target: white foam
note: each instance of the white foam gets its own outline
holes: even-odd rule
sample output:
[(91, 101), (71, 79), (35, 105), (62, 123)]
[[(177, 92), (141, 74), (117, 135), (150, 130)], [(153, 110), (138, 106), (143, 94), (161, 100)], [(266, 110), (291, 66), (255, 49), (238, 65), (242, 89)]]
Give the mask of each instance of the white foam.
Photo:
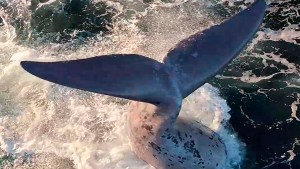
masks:
[(234, 165), (235, 166), (239, 164), (243, 159), (244, 155), (244, 151), (245, 145), (239, 141), (236, 135), (227, 128), (226, 124), (230, 118), (230, 114), (227, 114), (230, 110), (225, 100), (219, 96), (219, 90), (211, 85), (209, 84), (205, 84), (184, 100), (180, 116), (191, 117), (205, 125), (209, 127), (220, 135), (226, 146), (228, 155), (228, 162), (226, 168), (230, 168)]
[(37, 9), (40, 8), (45, 5), (48, 5), (56, 1), (57, 0), (50, 0), (44, 3), (39, 3), (37, 7)]
[[(28, 88), (30, 95), (21, 94), (19, 99), (29, 99), (29, 96), (35, 98), (35, 100), (30, 100), (28, 107), (24, 113), (16, 117), (15, 124), (10, 124), (14, 118), (8, 118), (6, 124), (2, 127), (7, 128), (9, 124), (15, 126), (19, 135), (12, 135), (19, 138), (10, 141), (17, 141), (18, 143), (14, 145), (17, 153), (21, 154), (24, 152), (47, 153), (51, 153), (63, 158), (70, 158), (78, 169), (109, 168), (121, 169), (122, 168), (136, 169), (141, 168), (151, 168), (147, 164), (138, 159), (131, 151), (128, 138), (126, 124), (127, 105), (121, 105), (110, 101), (116, 101), (109, 97), (92, 95), (87, 100), (82, 100), (80, 92), (67, 89), (61, 92), (54, 91), (50, 88), (39, 90), (38, 94), (32, 88)], [(226, 122), (230, 116), (227, 112), (229, 111), (226, 101), (218, 96), (217, 89), (208, 84), (206, 84), (185, 101), (181, 115), (187, 114), (192, 115), (194, 118), (209, 126), (218, 133), (225, 142), (228, 150), (228, 156), (231, 163), (238, 163), (241, 161), (242, 149), (234, 134), (225, 129), (222, 122)], [(56, 99), (52, 97), (52, 93), (56, 94)], [(17, 131), (10, 131), (9, 135)], [(66, 94), (70, 98), (64, 98)], [(7, 145), (5, 142), (1, 144)]]
[(264, 39), (268, 39), (274, 41), (284, 41), (296, 44), (299, 44), (295, 41), (298, 39), (299, 41), (300, 37), (300, 32), (298, 31), (294, 31), (300, 27), (297, 25), (290, 25), (282, 29), (276, 31), (272, 30), (269, 28), (265, 28), (263, 32), (262, 31), (260, 32), (263, 36)]
[(298, 155), (294, 152), (297, 145), (298, 147), (300, 144), (300, 140), (298, 140), (297, 137), (294, 141), (294, 143), (292, 145), (292, 149), (287, 151), (287, 152), (289, 155), (288, 159), (283, 162), (289, 162), (293, 160), (294, 160), (294, 158)]
[[(265, 67), (269, 66), (274, 67), (274, 65), (268, 65), (266, 62), (267, 60), (274, 61), (287, 67), (287, 69), (282, 69), (278, 72), (265, 76), (257, 76), (251, 71), (253, 70), (248, 70), (243, 72), (241, 77), (229, 76), (218, 75), (217, 77), (221, 79), (238, 79), (244, 82), (251, 83), (256, 83), (261, 81), (266, 80), (272, 79), (275, 75), (282, 74), (298, 74), (300, 71), (298, 66), (294, 63), (289, 62), (287, 59), (283, 58), (282, 58), (280, 54), (270, 53), (266, 53), (262, 54), (259, 54), (253, 55), (258, 58), (262, 58)], [(287, 83), (289, 87), (300, 87), (298, 86), (290, 84), (290, 82), (285, 82)]]
[(291, 105), (291, 112), (292, 110), (291, 117), (292, 117), (298, 121), (300, 121), (300, 117), (297, 116), (298, 105), (300, 105), (300, 94), (297, 94), (297, 98), (298, 97), (296, 101), (294, 101)]

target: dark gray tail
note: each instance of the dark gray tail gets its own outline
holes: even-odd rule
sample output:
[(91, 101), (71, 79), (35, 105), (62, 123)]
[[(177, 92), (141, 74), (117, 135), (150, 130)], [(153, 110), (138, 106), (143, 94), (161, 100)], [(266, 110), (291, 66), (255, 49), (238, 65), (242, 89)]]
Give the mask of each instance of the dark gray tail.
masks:
[(239, 55), (242, 50), (255, 34), (260, 26), (264, 16), (266, 7), (264, 0), (258, 0), (248, 8), (219, 25), (214, 26), (204, 31), (195, 34), (177, 44), (174, 49), (172, 49), (164, 60), (164, 63), (173, 67), (177, 74), (181, 91), (183, 98), (187, 96), (206, 82), (210, 78), (214, 76), (228, 64), (233, 59)]
[(169, 52), (164, 61), (165, 65), (152, 59), (137, 55), (114, 55), (100, 56), (86, 59), (57, 62), (37, 62), (25, 61), (21, 62), (21, 66), (30, 73), (43, 79), (62, 85), (88, 91), (134, 100), (152, 103), (158, 103), (167, 98), (173, 94), (168, 93), (170, 86), (174, 87), (169, 80), (168, 68), (173, 66), (178, 83), (175, 86), (179, 88), (182, 97), (186, 97), (218, 72), (234, 58), (235, 58), (251, 39), (258, 29), (263, 19), (266, 6), (264, 0), (257, 0), (252, 6), (243, 11), (221, 24), (213, 27), (202, 32), (197, 33), (177, 44), (175, 48)]

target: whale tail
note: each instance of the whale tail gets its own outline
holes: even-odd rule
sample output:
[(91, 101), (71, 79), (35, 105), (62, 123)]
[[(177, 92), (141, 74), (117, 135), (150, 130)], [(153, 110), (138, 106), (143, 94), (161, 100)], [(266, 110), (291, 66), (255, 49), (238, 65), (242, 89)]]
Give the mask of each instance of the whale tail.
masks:
[(183, 98), (187, 96), (202, 85), (226, 66), (230, 61), (236, 57), (251, 39), (259, 28), (264, 16), (266, 5), (264, 0), (257, 0), (253, 5), (219, 25), (210, 28), (202, 32), (197, 33), (178, 43), (167, 55), (163, 64), (152, 59), (139, 55), (129, 54), (131, 55), (121, 55), (123, 54), (101, 56), (85, 59), (57, 62), (42, 62), (22, 61), (21, 66), (30, 73), (43, 79), (62, 85), (83, 90), (114, 96), (139, 101), (157, 104), (172, 94), (168, 93), (166, 89), (171, 86), (166, 79), (168, 72), (174, 72), (180, 93)]
[(21, 66), (27, 71), (36, 76), (49, 81), (62, 85), (87, 91), (109, 95), (133, 100), (146, 102), (155, 104), (161, 100), (156, 93), (162, 94), (166, 93), (164, 83), (165, 79), (161, 69), (164, 69), (165, 65), (153, 59), (138, 55), (131, 54), (127, 55), (118, 54), (116, 55), (108, 55), (76, 60), (56, 62), (42, 62), (22, 61)]

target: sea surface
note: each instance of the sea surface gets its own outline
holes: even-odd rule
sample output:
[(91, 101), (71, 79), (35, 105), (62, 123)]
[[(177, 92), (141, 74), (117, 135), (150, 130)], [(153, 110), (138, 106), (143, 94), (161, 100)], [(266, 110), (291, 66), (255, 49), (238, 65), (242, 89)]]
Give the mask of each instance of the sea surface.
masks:
[[(47, 61), (70, 60), (109, 54), (140, 54), (161, 61), (167, 53), (176, 43), (192, 34), (220, 23), (250, 5), (254, 0), (81, 0), (0, 0), (0, 168), (7, 169), (154, 169), (136, 157), (131, 151), (128, 135), (127, 120), (129, 100), (112, 97), (83, 91), (65, 87), (42, 80), (27, 73), (20, 66), (20, 61), (26, 60)], [(227, 169), (300, 169), (300, 3), (295, 0), (268, 0), (267, 12), (261, 27), (252, 41), (240, 55), (223, 71), (184, 100), (181, 116), (189, 116), (209, 127), (220, 135), (225, 143), (228, 153)]]

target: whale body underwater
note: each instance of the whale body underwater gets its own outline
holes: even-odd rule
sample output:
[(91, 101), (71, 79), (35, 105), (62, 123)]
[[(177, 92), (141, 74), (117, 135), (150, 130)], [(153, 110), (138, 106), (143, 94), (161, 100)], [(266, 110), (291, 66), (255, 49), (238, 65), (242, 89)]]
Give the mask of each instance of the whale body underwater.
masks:
[(158, 169), (196, 169), (200, 168), (211, 169), (220, 169), (225, 168), (227, 157), (225, 145), (217, 134), (199, 122), (189, 120), (178, 117), (181, 108), (182, 100), (219, 72), (233, 59), (237, 56), (256, 33), (263, 19), (266, 7), (264, 0), (258, 0), (249, 7), (221, 24), (195, 34), (183, 40), (170, 50), (162, 63), (140, 55), (132, 54), (121, 54), (98, 56), (85, 59), (55, 62), (44, 62), (22, 61), (21, 65), (25, 70), (38, 77), (62, 85), (83, 90), (132, 100), (128, 117), (128, 122), (130, 129), (130, 143), (135, 154), (150, 165)]

